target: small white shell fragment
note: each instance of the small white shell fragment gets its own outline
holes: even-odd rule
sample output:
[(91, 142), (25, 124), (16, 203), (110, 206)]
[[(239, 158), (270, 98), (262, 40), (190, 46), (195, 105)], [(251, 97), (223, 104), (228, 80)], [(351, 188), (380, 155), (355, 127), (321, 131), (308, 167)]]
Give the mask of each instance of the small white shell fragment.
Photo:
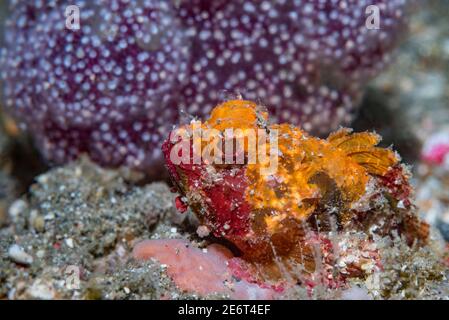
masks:
[(206, 226), (202, 225), (198, 227), (196, 231), (197, 235), (201, 238), (207, 237), (210, 233), (210, 229)]
[(74, 243), (72, 238), (69, 238), (65, 240), (66, 245), (70, 248), (73, 248), (74, 247)]
[(9, 208), (8, 213), (11, 219), (13, 219), (19, 216), (27, 207), (27, 203), (24, 201), (20, 199), (15, 201), (14, 201)]
[(45, 283), (44, 282), (40, 280), (36, 280), (32, 285), (27, 291), (28, 294), (34, 299), (50, 300), (55, 298), (55, 291), (53, 287), (49, 284)]
[(8, 250), (8, 255), (10, 259), (17, 263), (21, 264), (28, 265), (32, 264), (33, 260), (32, 256), (25, 252), (23, 248), (16, 244), (11, 245)]

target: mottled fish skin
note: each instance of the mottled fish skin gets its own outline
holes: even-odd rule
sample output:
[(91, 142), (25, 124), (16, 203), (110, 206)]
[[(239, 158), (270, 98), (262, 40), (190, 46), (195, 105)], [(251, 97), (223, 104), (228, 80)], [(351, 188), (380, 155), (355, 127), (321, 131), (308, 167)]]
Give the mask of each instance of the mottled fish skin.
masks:
[[(256, 103), (243, 100), (230, 100), (213, 109), (210, 118), (202, 123), (194, 122), (174, 130), (162, 147), (170, 174), (182, 197), (196, 214), (201, 222), (215, 237), (227, 239), (238, 248), (246, 261), (264, 266), (271, 276), (276, 277), (281, 273), (276, 266), (279, 260), (305, 264), (307, 270), (315, 270), (314, 245), (323, 245), (323, 241), (329, 241), (327, 233), (363, 232), (368, 238), (401, 235), (410, 244), (426, 244), (429, 232), (428, 226), (419, 220), (414, 209), (408, 170), (400, 162), (400, 158), (393, 150), (377, 147), (381, 139), (377, 134), (366, 132), (354, 133), (349, 129), (341, 129), (325, 139), (313, 137), (297, 127), (287, 124), (269, 124), (268, 114), (260, 110)], [(277, 133), (278, 141), (274, 151), (277, 156), (276, 171), (267, 171), (268, 162), (250, 163), (251, 154), (250, 139), (243, 146), (245, 162), (223, 164), (204, 159), (204, 150), (215, 143), (225, 150), (227, 129), (241, 129), (247, 132), (260, 134), (260, 130)], [(200, 140), (201, 149), (195, 148), (199, 136), (207, 136), (209, 130), (215, 130), (219, 139)], [(271, 141), (258, 142), (259, 150), (274, 150)], [(184, 151), (188, 155), (179, 162), (174, 156), (184, 156)], [(197, 152), (202, 162), (195, 162)]]

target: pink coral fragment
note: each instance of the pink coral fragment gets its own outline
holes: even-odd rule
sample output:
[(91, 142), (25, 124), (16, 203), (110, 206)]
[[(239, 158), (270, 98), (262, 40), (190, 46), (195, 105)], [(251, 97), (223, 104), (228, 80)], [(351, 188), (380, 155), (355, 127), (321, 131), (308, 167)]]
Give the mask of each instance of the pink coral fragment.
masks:
[(434, 133), (430, 138), (425, 141), (424, 146), (422, 152), (422, 156), (423, 160), (430, 164), (437, 165), (444, 165), (445, 163), (449, 163), (449, 130)]
[(204, 296), (217, 293), (229, 295), (233, 299), (271, 299), (275, 298), (276, 294), (275, 290), (260, 287), (256, 284), (249, 283), (245, 280), (236, 280), (228, 266), (228, 262), (235, 259), (230, 251), (221, 245), (213, 244), (207, 247), (207, 249), (202, 249), (192, 246), (188, 241), (175, 239), (166, 239), (164, 240), (146, 240), (136, 245), (133, 251), (133, 258), (140, 260), (144, 260), (155, 259), (160, 263), (167, 266), (167, 273), (181, 290), (187, 292), (193, 292)]

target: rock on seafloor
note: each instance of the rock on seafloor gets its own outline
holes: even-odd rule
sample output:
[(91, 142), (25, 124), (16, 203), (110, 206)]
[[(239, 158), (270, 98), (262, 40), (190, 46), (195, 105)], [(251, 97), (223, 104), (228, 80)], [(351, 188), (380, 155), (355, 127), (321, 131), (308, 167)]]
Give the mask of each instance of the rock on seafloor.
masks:
[[(240, 0), (216, 1), (194, 0), (169, 1), (81, 0), (76, 2), (80, 10), (81, 28), (72, 30), (66, 27), (64, 11), (70, 1), (11, 1), (10, 15), (5, 28), (5, 45), (0, 58), (0, 67), (4, 86), (5, 106), (31, 133), (43, 155), (52, 163), (62, 164), (87, 152), (94, 161), (107, 166), (126, 166), (152, 172), (157, 168), (157, 159), (161, 158), (160, 145), (165, 136), (183, 115), (204, 116), (227, 95), (241, 94), (248, 99), (258, 100), (267, 106), (277, 119), (303, 125), (304, 130), (326, 133), (351, 119), (367, 82), (386, 67), (406, 28), (411, 0), (370, 0), (329, 2)], [(378, 5), (382, 13), (382, 29), (366, 29), (366, 10), (369, 5)]]

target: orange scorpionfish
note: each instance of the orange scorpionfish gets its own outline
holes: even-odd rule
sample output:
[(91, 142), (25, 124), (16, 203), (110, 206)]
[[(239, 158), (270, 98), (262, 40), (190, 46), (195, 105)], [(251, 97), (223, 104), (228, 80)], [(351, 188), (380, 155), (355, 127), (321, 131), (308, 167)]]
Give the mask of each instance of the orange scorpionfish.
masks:
[[(389, 149), (377, 147), (380, 137), (376, 134), (367, 132), (352, 133), (350, 129), (342, 128), (325, 139), (313, 137), (297, 127), (287, 124), (269, 124), (267, 113), (254, 102), (241, 100), (231, 100), (214, 108), (209, 119), (202, 123), (196, 120), (173, 131), (162, 147), (170, 175), (181, 196), (176, 200), (180, 207), (189, 206), (199, 219), (202, 230), (231, 244), (248, 266), (257, 265), (256, 274), (265, 279), (280, 279), (284, 269), (292, 269), (299, 265), (310, 271), (317, 269), (315, 238), (323, 234), (361, 232), (367, 235), (368, 239), (378, 236), (385, 237), (403, 237), (409, 245), (426, 243), (428, 236), (428, 226), (417, 218), (411, 199), (412, 189), (409, 183), (409, 172), (396, 153)], [(356, 275), (361, 267), (353, 265), (352, 272)], [(318, 250), (324, 250), (321, 244)]]

